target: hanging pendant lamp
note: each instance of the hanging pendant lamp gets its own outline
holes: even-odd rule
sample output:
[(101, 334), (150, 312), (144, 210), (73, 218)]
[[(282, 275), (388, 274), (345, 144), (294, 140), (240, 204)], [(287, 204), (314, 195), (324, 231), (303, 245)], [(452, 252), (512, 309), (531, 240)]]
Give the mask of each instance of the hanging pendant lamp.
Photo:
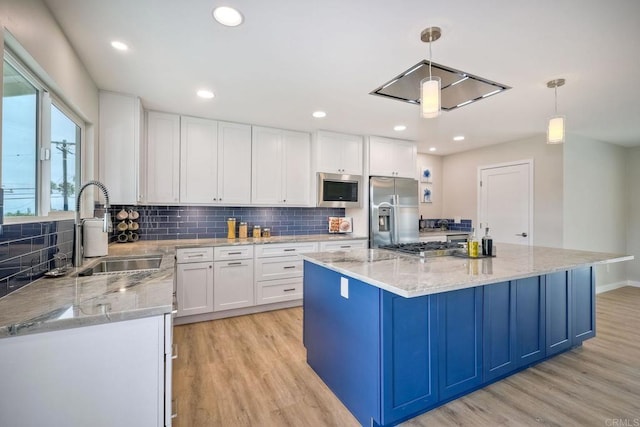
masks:
[(431, 50), (431, 42), (438, 40), (441, 36), (441, 29), (438, 27), (429, 27), (422, 31), (421, 36), (421, 40), (424, 42), (429, 43), (429, 77), (424, 79), (420, 83), (420, 93), (421, 115), (424, 118), (433, 118), (439, 116), (441, 111), (441, 94), (440, 90), (441, 86), (441, 81), (440, 77), (432, 76), (431, 71), (431, 61), (432, 57)]
[(560, 144), (565, 142), (565, 116), (558, 115), (557, 106), (557, 88), (565, 84), (565, 79), (555, 79), (547, 83), (547, 88), (553, 88), (555, 92), (555, 116), (549, 120), (547, 132), (547, 144)]

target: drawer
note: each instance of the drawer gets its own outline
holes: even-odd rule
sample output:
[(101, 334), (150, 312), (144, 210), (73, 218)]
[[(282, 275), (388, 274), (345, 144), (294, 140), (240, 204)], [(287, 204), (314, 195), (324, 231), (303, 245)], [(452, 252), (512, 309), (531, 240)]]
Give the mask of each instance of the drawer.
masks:
[(234, 246), (224, 246), (214, 247), (214, 257), (215, 261), (219, 261), (241, 259), (247, 259), (253, 257), (253, 245), (238, 245)]
[(256, 304), (266, 304), (284, 301), (302, 299), (303, 295), (303, 282), (302, 278), (296, 278), (294, 279), (286, 279), (263, 282), (258, 282), (257, 287)]
[(259, 258), (255, 260), (255, 280), (257, 281), (281, 279), (297, 277), (303, 277), (303, 260), (297, 256), (290, 257)]
[(268, 257), (288, 256), (301, 253), (312, 252), (317, 252), (317, 242), (308, 242), (306, 243), (276, 244), (268, 244), (256, 245), (256, 258)]
[(176, 254), (176, 262), (179, 263), (205, 262), (209, 262), (213, 261), (213, 247), (203, 247), (199, 248), (189, 248), (177, 249)]
[(319, 247), (319, 252), (332, 251), (348, 251), (354, 249), (358, 249), (367, 248), (368, 244), (367, 240), (347, 240), (343, 241), (334, 241), (320, 242)]

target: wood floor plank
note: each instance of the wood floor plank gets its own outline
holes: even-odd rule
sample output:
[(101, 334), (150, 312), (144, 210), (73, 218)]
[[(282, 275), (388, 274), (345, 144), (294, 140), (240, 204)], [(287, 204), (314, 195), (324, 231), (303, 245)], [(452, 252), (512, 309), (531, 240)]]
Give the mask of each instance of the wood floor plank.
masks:
[[(174, 327), (174, 340), (178, 345), (179, 358), (175, 361), (173, 381), (174, 397), (179, 401), (179, 415), (175, 422), (176, 427), (240, 426), (359, 426), (355, 419), (306, 363), (306, 353), (302, 343), (302, 308), (288, 309)], [(408, 421), (402, 426), (614, 426), (640, 425), (640, 288), (624, 287), (597, 296), (597, 336), (577, 348), (556, 357)]]

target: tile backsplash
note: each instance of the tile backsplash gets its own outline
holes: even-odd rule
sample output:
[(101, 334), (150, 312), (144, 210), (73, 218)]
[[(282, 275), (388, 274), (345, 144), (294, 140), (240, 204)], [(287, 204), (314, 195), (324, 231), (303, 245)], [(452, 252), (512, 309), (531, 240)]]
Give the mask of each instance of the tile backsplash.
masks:
[(41, 277), (47, 271), (53, 268), (54, 254), (65, 255), (70, 262), (72, 258), (74, 220), (64, 220), (62, 221), (51, 221), (22, 224), (5, 224), (1, 226), (0, 239), (0, 298), (24, 286)]
[(111, 214), (114, 221), (114, 232), (110, 241), (116, 240), (118, 233), (116, 215), (121, 209), (135, 209), (140, 215), (137, 221), (139, 225), (137, 232), (141, 240), (187, 239), (202, 238), (222, 238), (227, 236), (227, 218), (232, 217), (236, 218), (236, 223), (243, 222), (248, 222), (249, 235), (254, 225), (271, 228), (271, 236), (320, 234), (328, 233), (328, 216), (344, 216), (345, 210), (341, 208), (308, 208), (286, 207), (223, 207), (201, 206), (140, 206), (134, 207), (117, 205), (111, 207)]

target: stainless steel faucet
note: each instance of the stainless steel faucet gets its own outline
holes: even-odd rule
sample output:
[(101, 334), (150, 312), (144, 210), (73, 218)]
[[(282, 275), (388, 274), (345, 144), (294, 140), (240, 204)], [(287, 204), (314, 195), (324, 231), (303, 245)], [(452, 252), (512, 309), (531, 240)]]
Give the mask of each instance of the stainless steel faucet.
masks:
[(82, 265), (83, 259), (83, 251), (81, 235), (82, 227), (80, 216), (80, 204), (81, 196), (85, 188), (92, 185), (97, 186), (103, 192), (105, 199), (105, 203), (104, 207), (105, 211), (104, 215), (103, 232), (112, 232), (112, 226), (111, 217), (109, 211), (110, 205), (108, 191), (105, 185), (96, 180), (91, 180), (84, 184), (79, 190), (76, 201), (75, 226), (74, 238), (73, 259), (73, 263), (74, 267), (78, 267)]

